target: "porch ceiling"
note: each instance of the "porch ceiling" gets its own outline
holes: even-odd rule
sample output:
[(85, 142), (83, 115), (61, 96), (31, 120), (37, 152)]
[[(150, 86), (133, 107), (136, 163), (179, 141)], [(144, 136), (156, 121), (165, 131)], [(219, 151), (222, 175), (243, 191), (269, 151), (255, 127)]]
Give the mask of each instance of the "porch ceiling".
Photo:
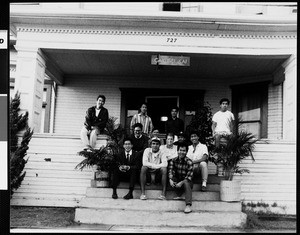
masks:
[[(260, 76), (266, 76), (270, 75), (289, 57), (288, 55), (272, 56), (259, 56), (223, 55), (201, 54), (171, 53), (145, 52), (125, 52), (103, 51), (67, 50), (43, 49), (43, 51), (51, 62), (55, 64), (63, 73), (64, 77), (72, 75), (86, 75), (119, 76), (152, 77), (199, 77), (215, 79)], [(158, 69), (156, 65), (151, 65), (151, 56), (159, 54), (164, 55), (190, 56), (190, 67), (164, 66)]]

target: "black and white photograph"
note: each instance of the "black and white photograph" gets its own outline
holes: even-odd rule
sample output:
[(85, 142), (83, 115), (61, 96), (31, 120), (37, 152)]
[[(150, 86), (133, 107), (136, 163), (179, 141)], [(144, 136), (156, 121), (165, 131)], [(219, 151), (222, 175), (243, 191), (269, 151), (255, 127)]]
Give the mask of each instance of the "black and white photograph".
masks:
[(7, 62), (0, 66), (7, 67), (7, 80), (1, 82), (1, 91), (7, 89), (7, 104), (1, 106), (7, 124), (7, 150), (1, 152), (1, 166), (7, 166), (8, 224), (10, 233), (206, 233), (297, 233), (296, 211), (297, 59), (297, 2), (62, 2), (25, 2), (9, 2), (8, 29), (0, 29), (3, 43), (7, 38)]

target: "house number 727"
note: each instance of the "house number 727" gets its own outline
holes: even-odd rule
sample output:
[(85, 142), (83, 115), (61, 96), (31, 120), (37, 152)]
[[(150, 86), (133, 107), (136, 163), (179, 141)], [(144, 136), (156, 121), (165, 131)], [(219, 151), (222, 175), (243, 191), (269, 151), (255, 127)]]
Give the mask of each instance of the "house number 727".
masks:
[(174, 43), (177, 41), (177, 38), (167, 38), (167, 42)]

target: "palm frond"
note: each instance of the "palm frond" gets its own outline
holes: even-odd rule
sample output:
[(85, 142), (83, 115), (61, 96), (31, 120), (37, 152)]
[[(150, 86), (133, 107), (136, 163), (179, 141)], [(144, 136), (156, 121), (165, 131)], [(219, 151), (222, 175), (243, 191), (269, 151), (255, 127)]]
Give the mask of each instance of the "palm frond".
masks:
[(254, 162), (255, 160), (252, 153), (255, 147), (257, 140), (253, 134), (245, 131), (238, 131), (236, 134), (224, 136), (225, 143), (221, 143), (219, 147), (215, 148), (215, 151), (218, 155), (216, 162), (222, 165), (224, 169), (225, 173), (225, 178), (232, 179), (234, 173), (238, 173), (241, 174), (250, 171), (246, 169), (240, 169), (238, 166), (245, 158), (250, 157)]

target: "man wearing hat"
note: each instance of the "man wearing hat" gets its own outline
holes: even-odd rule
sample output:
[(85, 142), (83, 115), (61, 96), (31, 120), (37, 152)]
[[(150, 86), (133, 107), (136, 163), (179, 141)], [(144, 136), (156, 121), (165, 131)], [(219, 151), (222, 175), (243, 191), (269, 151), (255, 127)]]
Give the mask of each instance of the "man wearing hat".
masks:
[(197, 175), (201, 174), (202, 182), (201, 191), (206, 191), (206, 186), (208, 175), (208, 150), (206, 145), (199, 142), (199, 135), (198, 131), (192, 131), (190, 134), (190, 141), (193, 143), (189, 147), (187, 155), (193, 162), (194, 172), (194, 176)]
[(141, 200), (145, 200), (148, 198), (145, 194), (145, 188), (147, 173), (148, 172), (155, 175), (159, 173), (161, 174), (162, 194), (157, 198), (161, 200), (166, 200), (166, 195), (167, 167), (168, 165), (167, 160), (165, 156), (160, 150), (160, 139), (156, 137), (155, 137), (151, 139), (151, 147), (144, 150), (143, 157), (142, 161), (143, 165), (141, 169), (140, 179), (141, 189), (141, 194), (140, 198)]
[(184, 132), (182, 131), (178, 133), (178, 140), (174, 142), (174, 145), (178, 145), (179, 142), (183, 142), (184, 141), (188, 143), (187, 138)]

